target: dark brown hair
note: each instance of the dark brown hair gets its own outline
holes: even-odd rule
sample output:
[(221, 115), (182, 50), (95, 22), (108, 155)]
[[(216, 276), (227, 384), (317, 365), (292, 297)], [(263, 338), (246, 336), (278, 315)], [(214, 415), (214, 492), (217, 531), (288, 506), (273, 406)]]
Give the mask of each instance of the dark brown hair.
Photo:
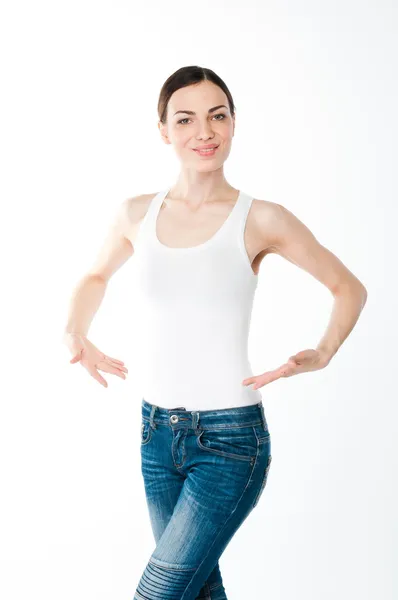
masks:
[(196, 66), (187, 66), (179, 69), (170, 75), (163, 85), (160, 94), (158, 102), (158, 111), (159, 119), (164, 125), (166, 122), (167, 108), (169, 100), (174, 92), (181, 88), (208, 80), (218, 86), (223, 90), (227, 97), (232, 118), (235, 113), (235, 106), (230, 91), (222, 79), (213, 71), (207, 68)]

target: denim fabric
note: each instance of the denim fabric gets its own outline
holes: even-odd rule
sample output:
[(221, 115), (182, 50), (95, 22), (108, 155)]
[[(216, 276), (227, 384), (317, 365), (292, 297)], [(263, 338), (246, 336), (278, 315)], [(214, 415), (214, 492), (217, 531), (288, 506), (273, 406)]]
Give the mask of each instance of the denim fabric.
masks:
[(271, 462), (271, 440), (262, 402), (244, 407), (199, 411), (188, 411), (183, 407), (168, 409), (151, 404), (143, 398), (141, 425), (141, 467), (151, 524), (156, 546), (142, 574), (134, 596), (134, 600), (227, 600), (218, 560), (234, 534), (259, 501), (265, 487)]

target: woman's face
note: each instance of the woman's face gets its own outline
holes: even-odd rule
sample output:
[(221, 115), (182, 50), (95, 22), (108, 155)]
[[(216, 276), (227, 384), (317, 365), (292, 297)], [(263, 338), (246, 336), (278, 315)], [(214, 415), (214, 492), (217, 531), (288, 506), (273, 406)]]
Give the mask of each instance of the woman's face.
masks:
[[(187, 86), (176, 91), (171, 97), (168, 104), (166, 125), (158, 124), (163, 140), (168, 144), (172, 144), (178, 157), (185, 167), (192, 168), (202, 171), (212, 171), (220, 167), (229, 155), (235, 126), (235, 121), (230, 112), (227, 97), (220, 87), (208, 81), (204, 81), (198, 84)], [(194, 149), (207, 144), (218, 144), (215, 154), (201, 155)], [(215, 110), (210, 110), (216, 107), (220, 107)]]

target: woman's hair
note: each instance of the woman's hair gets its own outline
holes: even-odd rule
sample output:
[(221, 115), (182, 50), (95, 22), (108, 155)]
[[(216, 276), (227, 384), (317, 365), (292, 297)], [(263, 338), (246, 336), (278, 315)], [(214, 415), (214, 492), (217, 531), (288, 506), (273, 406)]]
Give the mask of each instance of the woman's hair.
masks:
[(235, 106), (230, 91), (222, 79), (213, 71), (207, 68), (196, 66), (187, 66), (179, 69), (169, 76), (163, 85), (160, 94), (158, 104), (158, 111), (159, 119), (164, 125), (166, 122), (167, 108), (170, 98), (174, 92), (181, 88), (208, 80), (221, 88), (227, 96), (231, 115), (234, 116), (235, 112)]

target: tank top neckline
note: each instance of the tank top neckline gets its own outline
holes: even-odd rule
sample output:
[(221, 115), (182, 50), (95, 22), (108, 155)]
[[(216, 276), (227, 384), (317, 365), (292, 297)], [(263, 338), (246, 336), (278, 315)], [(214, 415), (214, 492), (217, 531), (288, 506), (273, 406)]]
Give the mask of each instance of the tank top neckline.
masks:
[(162, 205), (164, 201), (171, 189), (171, 186), (159, 193), (159, 200), (157, 204), (152, 222), (152, 236), (157, 246), (167, 252), (181, 253), (188, 253), (202, 250), (213, 245), (228, 227), (242, 202), (245, 195), (243, 191), (239, 190), (237, 199), (232, 209), (218, 230), (207, 240), (194, 246), (188, 247), (173, 247), (163, 244), (159, 239), (157, 233), (157, 220)]

